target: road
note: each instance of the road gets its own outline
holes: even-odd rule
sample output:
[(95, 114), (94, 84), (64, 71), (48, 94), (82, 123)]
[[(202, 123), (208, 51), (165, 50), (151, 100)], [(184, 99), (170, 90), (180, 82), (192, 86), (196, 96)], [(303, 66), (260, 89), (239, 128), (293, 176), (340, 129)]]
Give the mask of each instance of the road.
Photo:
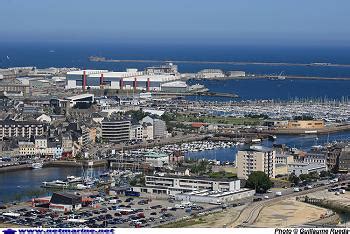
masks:
[[(265, 207), (284, 200), (288, 198), (304, 195), (326, 189), (330, 186), (329, 185), (325, 185), (323, 186), (315, 187), (311, 189), (305, 190), (298, 192), (293, 192), (293, 189), (287, 189), (282, 191), (282, 196), (275, 197), (265, 200), (257, 202), (254, 202), (246, 207), (240, 214), (239, 217), (231, 224), (227, 226), (230, 227), (248, 227), (254, 224), (263, 208)], [(350, 180), (346, 180), (348, 181), (342, 181), (331, 185), (338, 185), (342, 183), (348, 183)]]

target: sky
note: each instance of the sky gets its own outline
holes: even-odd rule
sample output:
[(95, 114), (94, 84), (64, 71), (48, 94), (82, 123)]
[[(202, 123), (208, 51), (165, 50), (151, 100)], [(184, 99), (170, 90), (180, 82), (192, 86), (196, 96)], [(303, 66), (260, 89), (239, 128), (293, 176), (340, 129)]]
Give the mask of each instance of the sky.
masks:
[(349, 44), (350, 40), (350, 13), (350, 0), (206, 0), (64, 0), (0, 0), (0, 41), (39, 41), (94, 42), (109, 42), (162, 43), (168, 42), (189, 44), (206, 43), (213, 44), (217, 43), (228, 44), (236, 43), (267, 44)]

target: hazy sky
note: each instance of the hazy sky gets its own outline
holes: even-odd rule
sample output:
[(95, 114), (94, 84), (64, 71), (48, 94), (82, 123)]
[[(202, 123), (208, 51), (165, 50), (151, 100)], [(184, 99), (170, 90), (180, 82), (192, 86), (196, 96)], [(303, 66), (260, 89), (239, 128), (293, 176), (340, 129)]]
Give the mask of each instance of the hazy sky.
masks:
[(140, 42), (157, 43), (161, 42), (190, 43), (278, 43), (282, 44), (286, 43), (297, 44), (303, 43), (328, 44), (332, 43), (345, 44), (350, 43), (350, 0), (171, 0), (46, 0), (0, 0), (0, 41), (69, 41)]

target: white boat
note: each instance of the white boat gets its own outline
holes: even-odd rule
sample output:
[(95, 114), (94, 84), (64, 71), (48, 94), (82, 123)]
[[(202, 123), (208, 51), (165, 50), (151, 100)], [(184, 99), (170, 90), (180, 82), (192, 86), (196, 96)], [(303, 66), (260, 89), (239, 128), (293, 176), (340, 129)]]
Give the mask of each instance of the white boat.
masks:
[(83, 182), (83, 178), (81, 177), (71, 176), (67, 176), (67, 181), (70, 183), (82, 183)]
[(43, 163), (39, 162), (35, 162), (37, 163), (32, 163), (31, 166), (32, 169), (39, 169), (43, 167)]
[(43, 187), (52, 188), (64, 188), (68, 187), (68, 182), (65, 182), (60, 180), (56, 180), (54, 181), (49, 182), (45, 182), (41, 183), (44, 185), (42, 185)]

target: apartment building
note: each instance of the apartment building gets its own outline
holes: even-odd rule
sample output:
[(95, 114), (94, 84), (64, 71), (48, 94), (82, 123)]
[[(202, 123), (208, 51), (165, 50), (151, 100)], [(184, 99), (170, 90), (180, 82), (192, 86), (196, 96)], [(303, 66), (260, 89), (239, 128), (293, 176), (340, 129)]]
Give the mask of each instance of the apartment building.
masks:
[(127, 119), (117, 118), (112, 118), (105, 118), (102, 122), (102, 137), (103, 141), (116, 143), (123, 142), (130, 140), (131, 121)]
[(7, 119), (0, 121), (0, 139), (2, 140), (5, 138), (12, 138), (17, 137), (30, 138), (33, 136), (42, 136), (44, 133), (44, 126), (42, 123), (34, 121), (18, 121), (10, 119)]
[(268, 175), (270, 178), (274, 178), (276, 174), (276, 152), (269, 148), (260, 146), (252, 146), (248, 149), (238, 151), (236, 158), (237, 175), (239, 179), (247, 179), (252, 172), (257, 171), (261, 171)]

